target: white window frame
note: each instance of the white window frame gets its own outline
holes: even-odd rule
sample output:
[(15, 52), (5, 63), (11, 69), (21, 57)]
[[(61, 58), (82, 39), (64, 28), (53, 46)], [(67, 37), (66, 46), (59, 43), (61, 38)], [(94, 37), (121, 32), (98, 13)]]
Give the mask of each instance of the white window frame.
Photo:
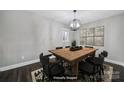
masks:
[(62, 31), (62, 42), (69, 42), (69, 31)]

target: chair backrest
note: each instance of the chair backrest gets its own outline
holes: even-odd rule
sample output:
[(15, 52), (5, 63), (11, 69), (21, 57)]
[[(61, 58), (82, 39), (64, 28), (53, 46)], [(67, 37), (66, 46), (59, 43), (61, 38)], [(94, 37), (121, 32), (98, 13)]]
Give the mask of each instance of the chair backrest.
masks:
[(101, 51), (101, 56), (102, 54), (105, 58), (106, 57), (108, 56), (108, 52), (104, 50), (103, 51), (102, 53)]
[(85, 48), (93, 48), (93, 46), (85, 46)]
[(56, 49), (62, 49), (64, 47), (56, 47)]
[(65, 46), (65, 48), (70, 48), (70, 46)]
[(43, 53), (41, 53), (40, 56), (40, 61), (43, 67), (44, 66), (49, 64), (49, 60), (48, 56), (43, 56)]
[(39, 57), (41, 63), (42, 60), (43, 54), (44, 53), (41, 53)]
[(40, 56), (40, 61), (42, 65), (43, 69), (43, 72), (47, 74), (45, 75), (49, 75), (49, 57), (47, 56), (43, 56), (43, 53), (41, 53)]
[(104, 62), (104, 56), (100, 54), (99, 53), (99, 57), (95, 58), (95, 63), (98, 64), (103, 64)]

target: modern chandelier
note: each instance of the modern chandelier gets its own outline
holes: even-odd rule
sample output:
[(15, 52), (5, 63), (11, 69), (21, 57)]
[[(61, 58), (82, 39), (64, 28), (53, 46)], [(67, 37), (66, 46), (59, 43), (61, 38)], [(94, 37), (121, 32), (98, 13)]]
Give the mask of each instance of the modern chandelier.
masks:
[(73, 9), (74, 14), (74, 18), (70, 24), (70, 27), (72, 31), (77, 31), (80, 27), (80, 20), (76, 18), (76, 12), (78, 11), (74, 10)]

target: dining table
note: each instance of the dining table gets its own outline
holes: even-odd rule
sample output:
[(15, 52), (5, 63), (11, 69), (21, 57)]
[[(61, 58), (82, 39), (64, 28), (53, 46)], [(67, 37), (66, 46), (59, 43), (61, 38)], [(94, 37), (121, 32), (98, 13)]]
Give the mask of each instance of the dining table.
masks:
[(96, 49), (94, 48), (83, 48), (79, 50), (73, 51), (70, 50), (70, 48), (63, 48), (61, 49), (57, 49), (49, 50), (49, 52), (50, 52), (55, 56), (58, 58), (62, 59), (63, 60), (65, 61), (63, 62), (69, 62), (67, 63), (71, 64), (72, 70), (72, 75), (77, 76), (78, 76), (78, 63), (80, 62), (84, 62), (82, 60), (88, 57), (89, 56), (94, 56), (96, 51)]

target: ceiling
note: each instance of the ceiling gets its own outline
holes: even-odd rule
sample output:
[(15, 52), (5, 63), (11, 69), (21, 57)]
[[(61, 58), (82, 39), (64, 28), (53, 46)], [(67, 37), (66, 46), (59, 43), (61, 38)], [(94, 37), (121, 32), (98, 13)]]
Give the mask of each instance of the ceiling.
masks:
[[(80, 19), (82, 24), (98, 20), (106, 18), (111, 16), (118, 15), (122, 13), (124, 13), (124, 11), (122, 10), (77, 10), (76, 18)], [(38, 11), (34, 10), (36, 11), (32, 11), (39, 14), (45, 17), (50, 19), (55, 20), (64, 24), (68, 25), (71, 21), (73, 18), (73, 11), (71, 10), (36, 10)]]

